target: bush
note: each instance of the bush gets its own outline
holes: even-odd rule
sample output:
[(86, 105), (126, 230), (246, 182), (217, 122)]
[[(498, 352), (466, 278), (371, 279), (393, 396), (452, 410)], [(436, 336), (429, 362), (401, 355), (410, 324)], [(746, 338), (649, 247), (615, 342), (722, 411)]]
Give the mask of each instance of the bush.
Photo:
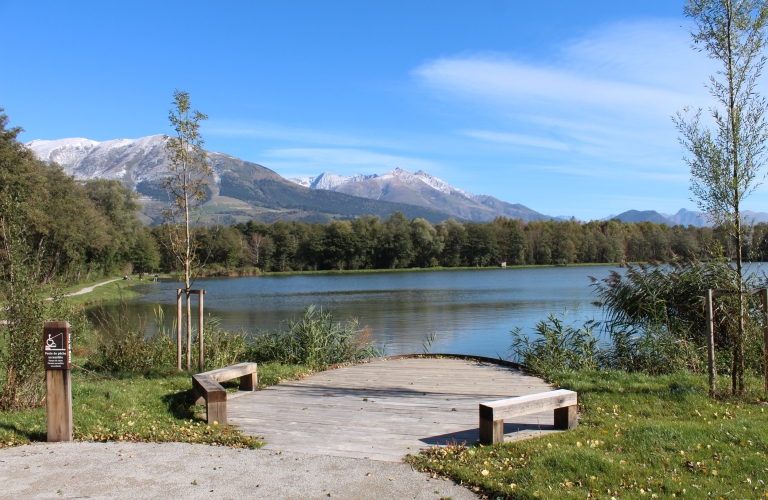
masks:
[[(513, 339), (510, 349), (516, 359), (536, 373), (545, 374), (560, 370), (579, 370), (595, 368), (608, 368), (653, 374), (666, 374), (681, 370), (703, 373), (707, 364), (706, 344), (706, 324), (702, 292), (707, 289), (738, 290), (738, 279), (732, 267), (724, 262), (691, 263), (654, 266), (631, 266), (623, 277), (615, 272), (602, 281), (592, 280), (600, 301), (595, 303), (603, 308), (605, 319), (602, 323), (588, 321), (582, 326), (564, 325), (562, 320), (552, 316), (536, 325), (537, 338), (531, 342), (518, 328), (511, 332)], [(731, 372), (733, 337), (739, 316), (736, 297), (718, 297), (715, 303), (715, 336), (717, 371), (722, 374)], [(756, 373), (762, 373), (764, 365), (760, 299), (755, 295), (747, 297), (745, 352), (746, 368)], [(760, 288), (766, 285), (753, 275), (745, 279), (746, 289)], [(601, 347), (592, 333), (596, 327), (610, 343)]]
[[(209, 317), (204, 328), (204, 341), (203, 345), (204, 353), (204, 370), (206, 371), (223, 367), (246, 361), (251, 358), (251, 347), (246, 343), (245, 334), (238, 332), (227, 332), (219, 328), (220, 322), (216, 317)], [(193, 359), (195, 353), (199, 353), (199, 336), (193, 346)]]
[(334, 322), (332, 312), (318, 309), (313, 305), (308, 307), (301, 318), (289, 320), (285, 330), (281, 327), (271, 332), (259, 332), (252, 348), (252, 356), (256, 361), (265, 362), (274, 361), (286, 364), (300, 364), (315, 370), (323, 369), (334, 364), (352, 362), (382, 355), (381, 350), (372, 343), (370, 329), (360, 329), (357, 320), (351, 320), (345, 323)]
[(603, 353), (600, 347), (598, 338), (594, 337), (594, 329), (597, 323), (587, 322), (580, 327), (564, 324), (565, 314), (560, 317), (549, 315), (547, 319), (538, 322), (535, 328), (538, 337), (532, 340), (522, 333), (522, 329), (518, 327), (511, 332), (513, 339), (510, 349), (514, 359), (522, 364), (533, 373), (544, 375), (553, 371), (576, 370), (589, 370), (597, 368), (603, 364)]
[(176, 345), (170, 334), (163, 329), (159, 329), (154, 335), (148, 336), (145, 322), (141, 320), (138, 326), (132, 326), (127, 315), (126, 303), (122, 302), (115, 316), (102, 308), (96, 313), (98, 347), (94, 359), (89, 360), (89, 365), (93, 368), (109, 372), (129, 372), (146, 373), (151, 370), (176, 366)]

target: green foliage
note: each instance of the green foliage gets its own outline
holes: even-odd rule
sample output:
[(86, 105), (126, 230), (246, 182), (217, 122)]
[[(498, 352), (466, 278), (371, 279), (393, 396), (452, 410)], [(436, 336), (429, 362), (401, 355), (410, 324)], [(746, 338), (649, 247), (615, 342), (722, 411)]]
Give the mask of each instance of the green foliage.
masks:
[(370, 341), (370, 329), (360, 329), (356, 320), (351, 320), (345, 323), (334, 322), (333, 313), (310, 305), (305, 311), (302, 318), (289, 320), (286, 328), (281, 327), (271, 332), (262, 332), (254, 339), (252, 355), (255, 361), (264, 362), (274, 361), (285, 364), (302, 364), (316, 371), (335, 364), (352, 362), (381, 355), (381, 351)]
[(698, 109), (689, 117), (683, 117), (679, 112), (673, 120), (680, 133), (679, 143), (691, 154), (685, 160), (691, 170), (691, 189), (697, 203), (708, 219), (729, 233), (736, 242), (736, 273), (738, 277), (738, 299), (740, 318), (736, 331), (732, 336), (734, 367), (732, 390), (743, 390), (746, 336), (743, 279), (743, 250), (745, 246), (745, 226), (742, 203), (760, 184), (759, 173), (768, 157), (768, 124), (765, 113), (768, 101), (756, 90), (767, 58), (763, 55), (768, 27), (768, 3), (764, 0), (689, 0), (683, 12), (696, 23), (691, 33), (694, 48), (705, 53), (721, 65), (717, 75), (710, 77), (707, 87), (716, 104), (709, 108), (713, 129), (700, 122), (702, 109)]
[[(630, 266), (624, 275), (614, 272), (602, 281), (592, 280), (605, 318), (602, 323), (587, 322), (582, 326), (564, 325), (562, 320), (553, 316), (538, 323), (532, 341), (518, 329), (512, 331), (513, 341), (510, 349), (515, 358), (536, 373), (545, 375), (557, 370), (606, 368), (660, 374), (672, 373), (679, 370), (706, 371), (706, 330), (702, 292), (707, 289), (738, 290), (737, 274), (729, 264), (716, 261), (656, 266)], [(733, 373), (733, 360), (731, 347), (740, 315), (737, 297), (718, 297), (715, 302), (715, 337), (717, 368), (718, 373)], [(757, 296), (748, 296), (746, 314), (745, 358), (747, 369), (755, 373), (763, 373), (761, 302)], [(765, 287), (765, 283), (752, 274), (744, 286), (749, 289)], [(601, 346), (592, 332), (597, 326), (605, 341)]]
[[(204, 345), (204, 367), (205, 371), (220, 368), (250, 360), (250, 348), (243, 333), (235, 332), (228, 332), (223, 330), (219, 327), (220, 322), (217, 318), (209, 317), (205, 323), (203, 339)], [(198, 352), (199, 346), (199, 336), (193, 347), (193, 352)]]
[(761, 380), (748, 378), (746, 395), (742, 398), (712, 400), (708, 397), (706, 376), (683, 373), (661, 376), (611, 371), (568, 371), (551, 374), (556, 385), (578, 392), (581, 417), (578, 429), (492, 446), (455, 446), (436, 447), (406, 459), (417, 469), (458, 481), (491, 498), (618, 498), (622, 499), (681, 498), (764, 498), (768, 493), (765, 465), (768, 454), (768, 422), (764, 400)]
[(91, 369), (113, 373), (146, 373), (158, 369), (167, 369), (176, 365), (176, 345), (169, 332), (162, 330), (151, 336), (147, 335), (146, 323), (142, 322), (138, 326), (132, 326), (128, 316), (126, 303), (122, 301), (118, 310), (115, 315), (100, 307), (95, 316), (97, 325), (98, 343), (97, 351), (88, 364)]
[(547, 374), (554, 371), (571, 370), (593, 370), (604, 364), (603, 358), (604, 354), (601, 350), (598, 339), (594, 334), (595, 324), (590, 322), (578, 327), (564, 323), (565, 313), (561, 317), (551, 314), (548, 318), (537, 323), (533, 340), (526, 336), (519, 327), (512, 331), (512, 342), (510, 349), (514, 359), (522, 364), (531, 372), (537, 374)]

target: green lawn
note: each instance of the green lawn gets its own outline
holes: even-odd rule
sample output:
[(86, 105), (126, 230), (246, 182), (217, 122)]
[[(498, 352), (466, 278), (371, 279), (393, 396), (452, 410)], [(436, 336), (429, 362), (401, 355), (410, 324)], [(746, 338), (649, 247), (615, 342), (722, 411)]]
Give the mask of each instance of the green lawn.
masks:
[[(689, 374), (658, 376), (614, 372), (558, 373), (553, 380), (561, 387), (578, 391), (582, 416), (579, 429), (519, 442), (492, 446), (455, 446), (432, 450), (407, 459), (418, 469), (458, 480), (493, 498), (617, 498), (767, 498), (768, 493), (768, 409), (761, 379), (750, 379), (747, 397), (712, 400), (707, 397), (705, 377)], [(722, 378), (721, 387), (727, 387), (728, 381)]]
[[(252, 437), (246, 436), (233, 427), (222, 425), (208, 425), (199, 417), (204, 407), (194, 407), (190, 374), (171, 371), (148, 377), (134, 375), (114, 376), (73, 370), (72, 395), (75, 440), (113, 441), (182, 442), (213, 444), (254, 448), (261, 446), (262, 442)], [(46, 413), (44, 405), (33, 410), (0, 413), (0, 448), (46, 440)], [(304, 367), (295, 365), (260, 364), (258, 369), (260, 388), (302, 376), (308, 372)]]

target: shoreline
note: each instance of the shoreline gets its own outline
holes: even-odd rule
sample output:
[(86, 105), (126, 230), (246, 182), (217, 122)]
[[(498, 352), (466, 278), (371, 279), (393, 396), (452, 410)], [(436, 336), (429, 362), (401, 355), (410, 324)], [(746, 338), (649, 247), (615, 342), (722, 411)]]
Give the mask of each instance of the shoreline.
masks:
[[(444, 267), (438, 266), (426, 268), (411, 268), (377, 269), (337, 270), (314, 270), (292, 271), (273, 271), (260, 273), (259, 276), (277, 276), (300, 275), (348, 274), (384, 273), (401, 272), (425, 272), (448, 271), (495, 270), (533, 269), (534, 268), (557, 268), (580, 267), (603, 267), (607, 266), (616, 267), (622, 267), (620, 263), (577, 263), (566, 265), (549, 264), (543, 265), (532, 264), (518, 265), (510, 265), (503, 268), (499, 266), (493, 266), (479, 267), (473, 266), (451, 267)], [(639, 263), (632, 262), (625, 265), (634, 265)]]

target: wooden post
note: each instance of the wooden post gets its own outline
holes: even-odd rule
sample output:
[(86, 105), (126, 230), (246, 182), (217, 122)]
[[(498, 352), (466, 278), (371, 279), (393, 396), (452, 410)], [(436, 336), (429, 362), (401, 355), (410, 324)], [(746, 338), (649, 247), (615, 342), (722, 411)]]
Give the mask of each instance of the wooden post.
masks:
[(182, 294), (182, 290), (177, 288), (177, 368), (180, 372), (182, 369), (182, 304), (181, 300)]
[(575, 405), (554, 409), (554, 424), (555, 428), (565, 430), (572, 430), (578, 428), (578, 406)]
[(764, 361), (765, 375), (764, 388), (767, 393), (768, 391), (768, 289), (761, 289), (762, 303), (763, 326), (764, 348)]
[(205, 290), (198, 290), (199, 302), (199, 315), (198, 313), (199, 325), (199, 371), (204, 372), (204, 305), (203, 307)]
[(47, 442), (73, 441), (73, 423), (71, 393), (71, 347), (70, 326), (68, 322), (44, 322), (43, 345), (44, 363), (46, 374)]
[(707, 331), (708, 365), (709, 387), (710, 396), (714, 398), (716, 390), (716, 385), (715, 376), (716, 378), (715, 362), (714, 329), (713, 298), (713, 290), (710, 289), (705, 292), (705, 300)]

